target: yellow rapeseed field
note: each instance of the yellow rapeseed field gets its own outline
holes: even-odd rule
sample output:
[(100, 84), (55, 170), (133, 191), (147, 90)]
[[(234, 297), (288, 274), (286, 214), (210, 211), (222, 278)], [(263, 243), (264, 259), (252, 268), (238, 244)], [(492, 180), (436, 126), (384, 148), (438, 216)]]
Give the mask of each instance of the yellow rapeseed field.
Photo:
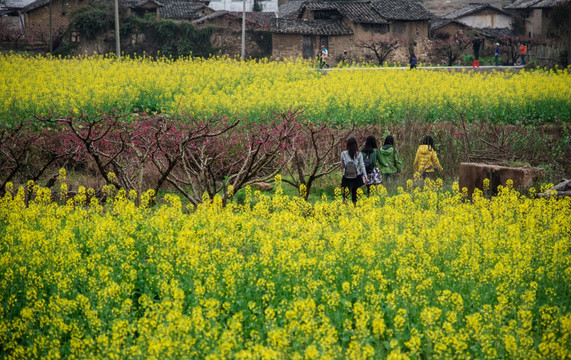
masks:
[(245, 359), (498, 359), (568, 359), (571, 355), (571, 199), (548, 199), (520, 194), (509, 186), (501, 188), (497, 197), (487, 198), (477, 191), (469, 202), (455, 184), (452, 190), (443, 190), (441, 180), (416, 188), (411, 180), (392, 197), (381, 186), (355, 205), (344, 205), (339, 195), (310, 204), (297, 197), (284, 197), (278, 175), (275, 194), (270, 196), (247, 189), (243, 205), (233, 202), (223, 207), (218, 196), (195, 209), (186, 209), (178, 198), (169, 194), (157, 206), (149, 207), (155, 195), (107, 191), (106, 203), (97, 202), (92, 189), (80, 188), (77, 196), (67, 198), (65, 181), (61, 183), (61, 197), (52, 202), (50, 191), (30, 182), (26, 188), (10, 188), (0, 203), (0, 359), (46, 358)]
[(394, 123), (406, 120), (427, 121), (455, 120), (463, 111), (467, 120), (532, 124), (556, 121), (571, 122), (571, 70), (515, 72), (493, 71), (489, 73), (468, 71), (459, 72), (360, 68), (356, 70), (340, 69), (323, 75), (308, 62), (300, 61), (271, 62), (266, 60), (242, 62), (226, 58), (166, 60), (157, 61), (145, 58), (115, 60), (104, 56), (76, 58), (33, 57), (8, 54), (0, 56), (0, 122), (14, 122), (14, 117), (25, 120), (33, 115), (46, 115), (51, 111), (58, 115), (99, 108), (106, 110), (117, 108), (123, 112), (145, 111), (188, 114), (199, 117), (208, 117), (214, 113), (260, 120), (271, 115), (273, 111), (282, 112), (290, 108), (303, 110), (310, 120), (338, 123), (356, 122), (362, 124)]

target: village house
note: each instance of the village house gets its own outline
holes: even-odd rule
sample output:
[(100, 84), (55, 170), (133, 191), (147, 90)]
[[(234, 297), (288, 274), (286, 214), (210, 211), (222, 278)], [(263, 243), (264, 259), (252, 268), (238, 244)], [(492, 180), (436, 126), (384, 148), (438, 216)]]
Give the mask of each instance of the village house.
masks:
[(17, 49), (20, 43), (24, 42), (24, 18), (21, 14), (21, 8), (17, 7), (7, 6), (0, 4), (0, 46), (13, 48)]
[(468, 36), (475, 33), (483, 39), (481, 46), (484, 52), (491, 53), (498, 39), (504, 36), (510, 36), (514, 34), (511, 29), (512, 25), (512, 17), (510, 13), (486, 3), (473, 3), (445, 15), (441, 18), (432, 20), (430, 26), (430, 39), (445, 39), (454, 38), (458, 36)]
[[(433, 16), (417, 0), (379, 0), (363, 2), (327, 2), (321, 1), (305, 2), (300, 6), (296, 16), (290, 15), (284, 18), (272, 19), (273, 58), (295, 58), (299, 57), (310, 58), (315, 56), (323, 44), (328, 50), (331, 65), (343, 60), (354, 60), (365, 57), (372, 57), (368, 50), (358, 46), (359, 43), (392, 38), (401, 39), (405, 43), (410, 43), (416, 53), (423, 53), (426, 49), (429, 31), (429, 21)], [(407, 61), (408, 57), (408, 46), (401, 46), (400, 52), (395, 55), (394, 60)]]
[[(220, 54), (227, 55), (234, 57), (241, 55), (242, 22), (243, 12), (217, 11), (191, 22), (198, 28), (210, 26), (216, 29), (211, 38), (212, 45), (220, 50)], [(271, 19), (275, 18), (276, 14), (268, 12), (246, 12), (245, 30), (245, 58), (255, 58), (270, 57), (272, 53), (272, 38), (270, 30), (270, 23)]]
[(557, 6), (568, 2), (570, 0), (518, 0), (503, 8), (512, 12), (521, 23), (522, 30), (527, 37), (532, 38), (545, 38), (551, 21), (552, 11), (554, 11)]
[(441, 18), (445, 19), (454, 20), (462, 23), (472, 28), (476, 28), (480, 29), (487, 28), (510, 28), (512, 24), (512, 15), (503, 10), (486, 3), (470, 3), (469, 5), (445, 15)]
[(53, 43), (67, 30), (70, 23), (72, 13), (82, 8), (104, 4), (96, 0), (86, 0), (82, 1), (74, 0), (36, 0), (22, 9), (25, 36), (28, 43), (32, 45), (38, 45), (50, 47), (50, 27), (51, 29), (51, 37)]
[(166, 0), (129, 0), (121, 3), (121, 6), (125, 8), (125, 16), (127, 17), (134, 16), (143, 17), (150, 13), (154, 15), (157, 20), (166, 19), (177, 21), (191, 21), (212, 13), (215, 11), (212, 8), (208, 7), (208, 1), (192, 0), (194, 1)]
[[(54, 48), (56, 48), (58, 39), (67, 31), (72, 20), (72, 14), (79, 9), (87, 7), (107, 6), (112, 10), (112, 2), (108, 0), (50, 0), (37, 0), (21, 9), (21, 23), (25, 33), (26, 42), (31, 45), (42, 46), (49, 50), (50, 28), (50, 18), (51, 20), (51, 36)], [(143, 17), (149, 14), (153, 14), (157, 20), (166, 19), (177, 21), (192, 21), (213, 13), (215, 11), (208, 7), (208, 0), (194, 0), (190, 1), (170, 0), (130, 0), (120, 2), (120, 13), (122, 18), (133, 16)], [(77, 44), (84, 41), (78, 32), (71, 30), (69, 42)], [(110, 50), (100, 44), (94, 47), (85, 43), (88, 53)], [(137, 42), (145, 41), (137, 38)], [(67, 42), (68, 38), (63, 40)]]

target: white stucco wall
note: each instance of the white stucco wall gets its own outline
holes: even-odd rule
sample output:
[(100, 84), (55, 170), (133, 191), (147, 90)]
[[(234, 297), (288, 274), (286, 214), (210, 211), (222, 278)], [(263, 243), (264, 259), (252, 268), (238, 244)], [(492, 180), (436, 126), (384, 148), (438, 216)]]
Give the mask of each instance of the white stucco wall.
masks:
[[(243, 0), (210, 0), (209, 7), (215, 10), (238, 11), (243, 11)], [(278, 12), (278, 0), (262, 0), (259, 2), (262, 7), (263, 12)], [(253, 11), (254, 0), (246, 0), (246, 11)]]
[(504, 28), (511, 27), (512, 21), (511, 17), (501, 14), (491, 14), (487, 15), (471, 15), (459, 18), (458, 21), (475, 28)]

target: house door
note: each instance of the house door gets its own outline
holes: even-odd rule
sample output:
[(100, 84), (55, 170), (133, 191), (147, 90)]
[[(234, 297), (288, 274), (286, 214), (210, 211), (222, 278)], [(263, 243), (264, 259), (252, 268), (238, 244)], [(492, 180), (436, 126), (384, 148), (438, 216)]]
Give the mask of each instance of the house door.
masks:
[(311, 58), (314, 56), (313, 51), (313, 37), (311, 36), (303, 36), (302, 47), (302, 54), (303, 58)]
[(320, 39), (320, 49), (322, 45), (323, 46), (329, 50), (329, 46), (328, 42), (329, 38), (328, 36), (321, 36)]

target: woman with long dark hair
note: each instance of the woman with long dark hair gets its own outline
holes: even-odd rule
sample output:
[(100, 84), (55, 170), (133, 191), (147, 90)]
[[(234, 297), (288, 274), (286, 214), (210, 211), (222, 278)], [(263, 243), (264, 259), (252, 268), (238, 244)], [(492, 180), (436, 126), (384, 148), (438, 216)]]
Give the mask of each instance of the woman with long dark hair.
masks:
[(356, 138), (352, 137), (347, 140), (347, 149), (341, 153), (341, 165), (343, 170), (343, 174), (341, 186), (344, 200), (347, 198), (345, 192), (348, 188), (351, 193), (353, 203), (355, 204), (357, 200), (357, 189), (363, 185), (367, 178), (362, 154), (358, 150)]
[(415, 172), (419, 172), (424, 178), (428, 177), (432, 179), (434, 176), (434, 169), (438, 169), (440, 171), (444, 171), (440, 164), (437, 156), (434, 144), (434, 139), (430, 136), (425, 136), (421, 144), (418, 148), (415, 158), (414, 165)]
[(366, 138), (365, 145), (362, 150), (368, 181), (366, 182), (368, 194), (370, 194), (370, 185), (379, 185), (382, 181), (382, 176), (377, 166), (377, 164), (382, 167), (386, 167), (388, 166), (384, 160), (381, 157), (380, 153), (378, 149), (376, 138), (371, 135)]

